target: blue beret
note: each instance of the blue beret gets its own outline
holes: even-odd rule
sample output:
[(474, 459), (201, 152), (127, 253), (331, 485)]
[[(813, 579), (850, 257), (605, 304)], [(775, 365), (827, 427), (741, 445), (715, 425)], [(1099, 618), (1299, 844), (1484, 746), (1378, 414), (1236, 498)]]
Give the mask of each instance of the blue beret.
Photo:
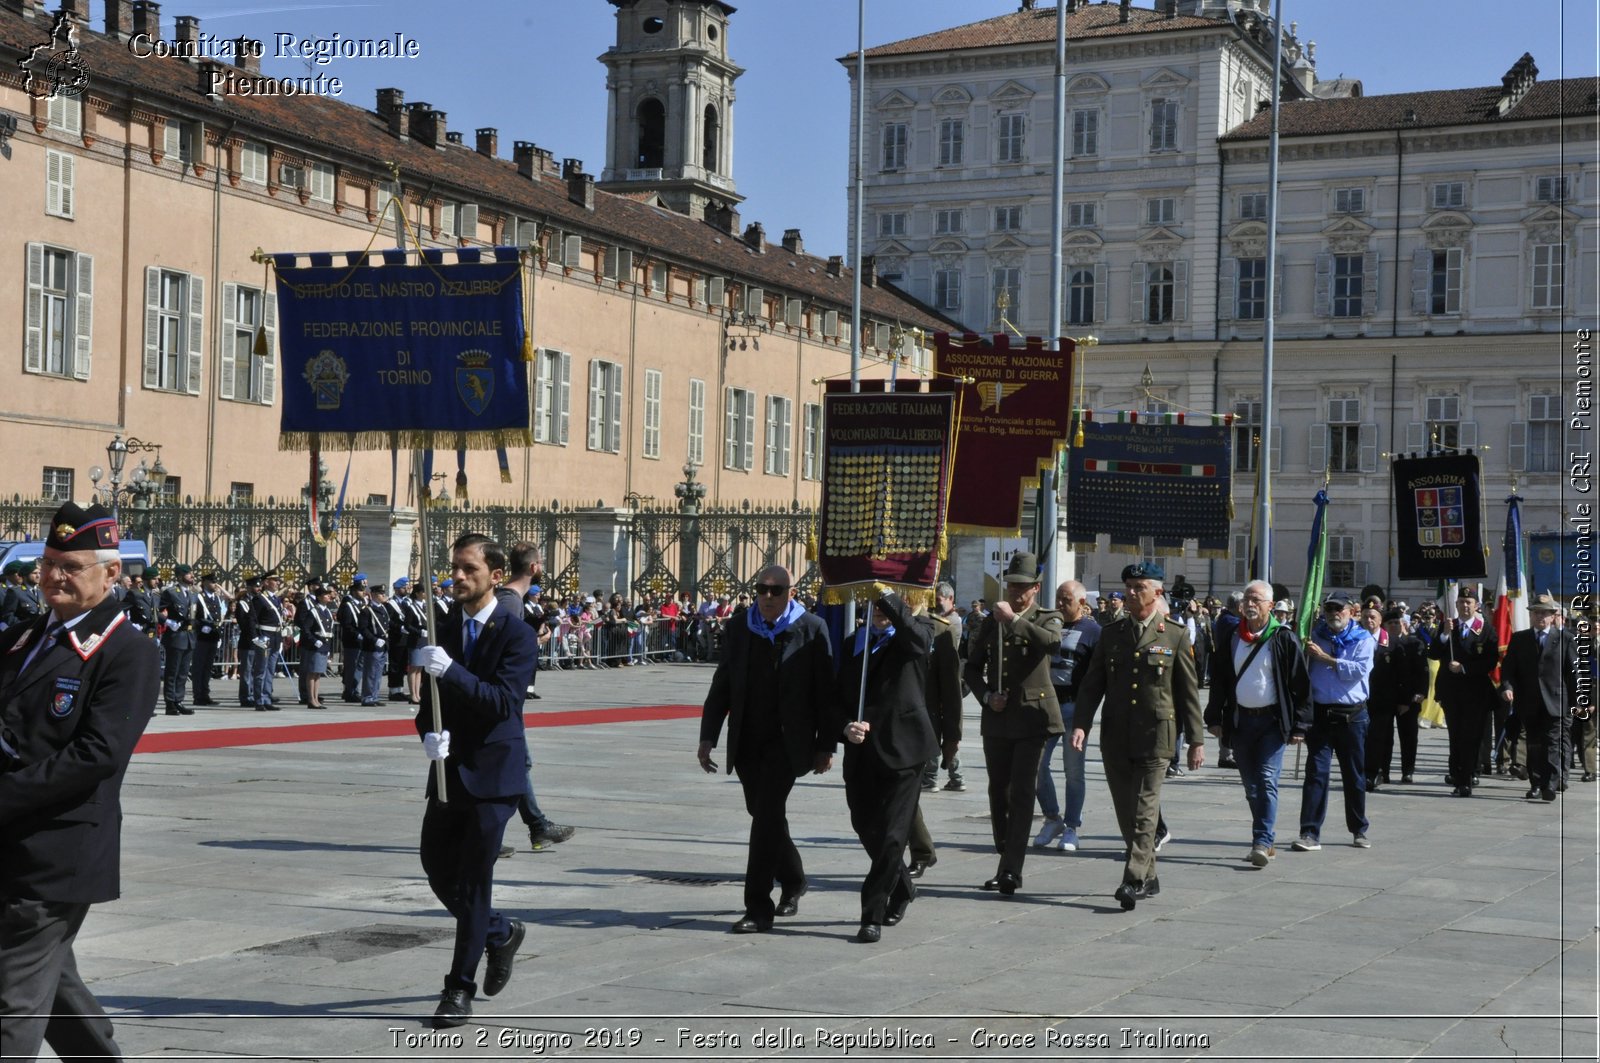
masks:
[(1121, 578), (1124, 583), (1130, 580), (1152, 580), (1163, 582), (1165, 578), (1163, 566), (1157, 562), (1142, 561), (1125, 567), (1122, 571)]

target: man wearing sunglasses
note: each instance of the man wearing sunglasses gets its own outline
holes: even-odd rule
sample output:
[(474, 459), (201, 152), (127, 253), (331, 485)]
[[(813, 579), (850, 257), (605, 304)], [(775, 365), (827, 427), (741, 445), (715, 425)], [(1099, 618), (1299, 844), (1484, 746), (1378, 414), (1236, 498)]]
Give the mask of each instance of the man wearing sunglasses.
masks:
[(100, 504), (83, 509), (69, 501), (56, 512), (39, 566), (45, 614), (0, 635), (0, 1056), (33, 1060), (46, 1040), (60, 1058), (122, 1058), (110, 1021), (78, 975), (73, 952), (75, 938), (91, 905), (119, 896), (120, 789), (133, 749), (151, 717), (160, 683), (157, 646), (136, 631), (111, 591), (121, 573), (116, 519)]
[[(804, 869), (789, 830), (785, 803), (796, 779), (807, 772), (822, 774), (830, 769), (838, 731), (833, 713), (834, 693), (832, 657), (825, 623), (794, 599), (790, 572), (775, 564), (757, 575), (755, 606), (726, 623), (722, 652), (703, 710), (698, 760), (705, 773), (716, 773), (717, 765), (710, 757), (726, 719), (728, 723), (728, 770), (738, 776), (752, 820), (744, 890), (745, 913), (730, 929), (744, 935), (771, 930), (774, 917), (797, 914), (799, 898), (808, 890)], [(771, 890), (775, 879), (782, 890), (777, 904), (772, 903)]]

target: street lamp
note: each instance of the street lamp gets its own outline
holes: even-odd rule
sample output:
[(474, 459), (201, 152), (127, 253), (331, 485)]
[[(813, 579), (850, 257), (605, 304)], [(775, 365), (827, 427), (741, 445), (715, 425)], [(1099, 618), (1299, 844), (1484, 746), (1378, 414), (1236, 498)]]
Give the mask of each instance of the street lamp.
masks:
[(706, 485), (696, 481), (696, 466), (692, 463), (687, 463), (683, 466), (684, 480), (674, 485), (674, 493), (679, 500), (683, 521), (682, 533), (680, 537), (680, 576), (679, 589), (694, 589), (698, 583), (699, 531), (698, 520), (701, 504), (707, 493)]
[[(105, 448), (111, 472), (109, 485), (99, 486), (105, 471), (98, 465), (90, 468), (90, 478), (97, 492), (103, 492), (115, 517), (120, 521), (120, 507), (124, 499), (141, 514), (146, 539), (149, 531), (148, 516), (152, 504), (161, 498), (169, 473), (161, 458), (161, 445), (131, 437), (125, 441), (119, 432)], [(123, 474), (129, 453), (154, 453), (155, 459), (152, 467), (142, 458), (129, 475), (129, 482), (124, 487)]]

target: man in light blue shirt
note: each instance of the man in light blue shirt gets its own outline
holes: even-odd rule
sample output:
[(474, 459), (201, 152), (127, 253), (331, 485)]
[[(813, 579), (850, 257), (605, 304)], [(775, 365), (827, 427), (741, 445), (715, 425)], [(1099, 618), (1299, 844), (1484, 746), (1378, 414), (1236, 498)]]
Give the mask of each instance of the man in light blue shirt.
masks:
[(1308, 759), (1302, 793), (1300, 837), (1291, 846), (1297, 852), (1320, 850), (1320, 834), (1327, 810), (1332, 758), (1336, 755), (1340, 764), (1346, 822), (1356, 848), (1370, 848), (1365, 802), (1364, 746), (1370, 721), (1366, 705), (1376, 642), (1354, 619), (1357, 605), (1342, 595), (1332, 595), (1323, 603), (1322, 616), (1313, 626), (1305, 647), (1313, 707), (1313, 722), (1305, 740)]

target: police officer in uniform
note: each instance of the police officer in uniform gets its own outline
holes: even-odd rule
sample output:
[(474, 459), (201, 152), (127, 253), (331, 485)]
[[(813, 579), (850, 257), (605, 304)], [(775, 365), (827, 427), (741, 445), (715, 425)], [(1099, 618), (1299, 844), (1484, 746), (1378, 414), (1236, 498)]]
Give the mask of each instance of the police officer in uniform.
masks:
[(406, 673), (410, 650), (413, 646), (406, 624), (408, 610), (405, 605), (408, 600), (409, 577), (401, 576), (393, 583), (393, 595), (383, 603), (388, 613), (386, 618), (389, 634), (389, 645), (387, 649), (388, 700), (406, 702), (410, 700), (408, 695)]
[(194, 623), (195, 646), (191, 678), (195, 706), (209, 706), (217, 704), (211, 696), (210, 682), (223, 632), (223, 621), (226, 615), (226, 604), (216, 585), (216, 573), (208, 571), (200, 576), (200, 590), (197, 596)]
[(245, 579), (243, 586), (233, 602), (233, 613), (237, 631), (236, 640), (235, 663), (239, 681), (239, 700), (242, 707), (255, 707), (256, 701), (251, 675), (247, 667), (249, 651), (254, 638), (253, 625), (253, 600), (263, 584), (259, 575), (252, 575)]
[(45, 608), (39, 587), (39, 574), (36, 562), (23, 562), (18, 565), (16, 575), (17, 581), (13, 587), (11, 603), (12, 608), (10, 624), (28, 624), (44, 614)]
[(342, 668), (342, 695), (344, 702), (361, 703), (360, 685), (364, 665), (360, 627), (360, 615), (366, 604), (368, 593), (367, 576), (358, 571), (353, 578), (339, 606), (337, 620), (343, 653)]
[(257, 711), (279, 711), (273, 697), (273, 670), (271, 664), (272, 656), (281, 646), (284, 618), (283, 606), (277, 594), (281, 580), (273, 571), (254, 578), (254, 583), (262, 589), (252, 597), (250, 608), (252, 637), (248, 644), (246, 659), (249, 669), (254, 705)]
[(305, 704), (312, 709), (325, 709), (320, 693), (320, 680), (326, 672), (328, 659), (334, 636), (334, 616), (329, 604), (335, 590), (315, 580), (297, 614), (299, 633), (300, 663), (299, 671), (305, 686)]
[(1031, 832), (1039, 766), (1049, 734), (1062, 734), (1063, 726), (1051, 679), (1050, 660), (1060, 641), (1062, 618), (1057, 611), (1040, 608), (1037, 599), (1040, 583), (1038, 562), (1033, 554), (1020, 552), (1012, 556), (1004, 576), (1005, 598), (997, 602), (972, 637), (963, 678), (983, 709), (980, 728), (989, 779), (988, 790), (993, 836), (1001, 858), (996, 876), (981, 888), (1011, 895), (1022, 885), (1021, 872)]
[(103, 506), (66, 503), (54, 514), (43, 554), (45, 615), (0, 634), (0, 1055), (7, 1059), (34, 1059), (45, 1041), (60, 1059), (121, 1059), (111, 1023), (78, 974), (72, 947), (91, 905), (119, 896), (120, 788), (134, 748), (152, 714), (160, 683), (156, 646), (137, 634), (110, 590), (120, 574), (117, 522)]
[(1150, 561), (1124, 567), (1125, 609), (1116, 619), (1105, 625), (1080, 683), (1074, 716), (1073, 749), (1083, 751), (1098, 710), (1105, 704), (1100, 744), (1105, 774), (1127, 853), (1122, 881), (1114, 895), (1125, 911), (1133, 909), (1137, 901), (1157, 895), (1161, 889), (1155, 871), (1155, 845), (1160, 812), (1160, 793), (1180, 725), (1189, 743), (1188, 768), (1197, 771), (1204, 763), (1204, 726), (1195, 664), (1187, 632), (1181, 623), (1168, 620), (1161, 607), (1163, 567)]
[(387, 605), (387, 586), (380, 583), (371, 588), (370, 596), (364, 603), (358, 619), (364, 673), (361, 678), (361, 705), (371, 707), (379, 705), (387, 655), (391, 615)]
[(163, 691), (166, 715), (192, 715), (194, 711), (183, 704), (187, 684), (192, 667), (196, 644), (194, 625), (198, 596), (193, 588), (195, 581), (189, 565), (177, 565), (174, 570), (174, 579), (163, 591), (160, 601), (161, 638), (163, 670)]

